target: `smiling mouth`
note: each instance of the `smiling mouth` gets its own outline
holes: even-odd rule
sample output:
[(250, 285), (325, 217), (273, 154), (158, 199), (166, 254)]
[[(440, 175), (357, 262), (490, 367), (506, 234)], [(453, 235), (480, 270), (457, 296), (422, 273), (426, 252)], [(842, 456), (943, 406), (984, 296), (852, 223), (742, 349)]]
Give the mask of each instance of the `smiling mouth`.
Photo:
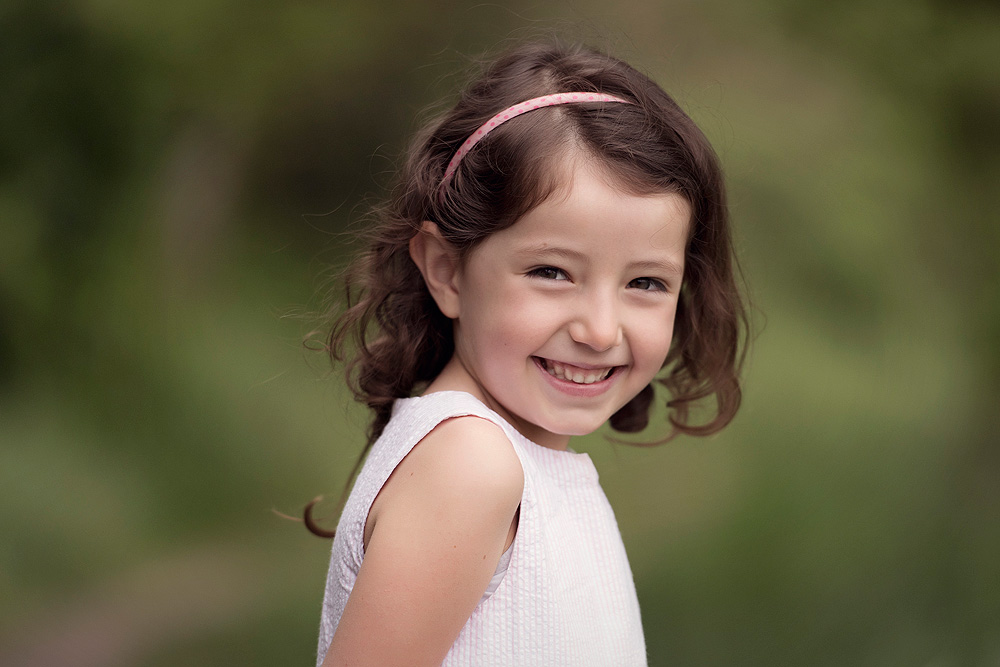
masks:
[(614, 366), (602, 368), (584, 369), (539, 357), (535, 357), (539, 364), (547, 373), (558, 379), (584, 385), (593, 384), (604, 380), (611, 376), (619, 366)]

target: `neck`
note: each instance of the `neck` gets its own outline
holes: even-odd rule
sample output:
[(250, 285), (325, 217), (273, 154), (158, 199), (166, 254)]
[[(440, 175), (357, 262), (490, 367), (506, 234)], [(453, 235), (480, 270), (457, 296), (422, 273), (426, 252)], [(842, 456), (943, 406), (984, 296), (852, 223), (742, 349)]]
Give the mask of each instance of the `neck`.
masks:
[(475, 397), (509, 423), (525, 437), (538, 445), (557, 450), (564, 451), (568, 448), (570, 436), (548, 432), (532, 424), (525, 422), (509, 412), (487, 392), (455, 354), (438, 376), (424, 391), (423, 395), (441, 391), (462, 391)]

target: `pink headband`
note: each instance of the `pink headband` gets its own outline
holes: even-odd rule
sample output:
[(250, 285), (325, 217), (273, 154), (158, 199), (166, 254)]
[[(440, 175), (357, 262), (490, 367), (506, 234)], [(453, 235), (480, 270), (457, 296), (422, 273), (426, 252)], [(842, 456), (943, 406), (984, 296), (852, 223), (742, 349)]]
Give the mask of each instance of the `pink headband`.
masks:
[(508, 120), (525, 113), (539, 108), (564, 104), (600, 102), (610, 102), (630, 104), (629, 101), (613, 95), (599, 93), (569, 92), (548, 95), (530, 99), (510, 107), (500, 112), (491, 118), (467, 138), (456, 152), (448, 164), (439, 187), (439, 195), (443, 197), (445, 189), (452, 178), (460, 162), (471, 149), (491, 131)]

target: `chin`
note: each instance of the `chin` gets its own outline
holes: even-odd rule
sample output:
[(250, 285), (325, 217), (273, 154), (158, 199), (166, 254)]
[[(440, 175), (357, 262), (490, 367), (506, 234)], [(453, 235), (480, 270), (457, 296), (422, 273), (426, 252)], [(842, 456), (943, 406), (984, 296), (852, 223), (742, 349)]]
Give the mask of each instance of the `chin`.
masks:
[(551, 433), (562, 436), (577, 437), (589, 435), (597, 431), (607, 422), (607, 418), (600, 420), (581, 420), (575, 421), (571, 424), (565, 424), (553, 425), (553, 429), (546, 429)]

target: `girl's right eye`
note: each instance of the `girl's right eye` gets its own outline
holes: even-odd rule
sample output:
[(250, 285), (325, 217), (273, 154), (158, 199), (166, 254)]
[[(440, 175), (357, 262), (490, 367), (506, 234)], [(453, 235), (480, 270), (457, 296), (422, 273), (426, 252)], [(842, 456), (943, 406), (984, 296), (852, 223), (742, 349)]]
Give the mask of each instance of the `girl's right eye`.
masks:
[(533, 269), (529, 271), (528, 275), (549, 280), (568, 280), (568, 276), (560, 269), (549, 266), (544, 266)]

